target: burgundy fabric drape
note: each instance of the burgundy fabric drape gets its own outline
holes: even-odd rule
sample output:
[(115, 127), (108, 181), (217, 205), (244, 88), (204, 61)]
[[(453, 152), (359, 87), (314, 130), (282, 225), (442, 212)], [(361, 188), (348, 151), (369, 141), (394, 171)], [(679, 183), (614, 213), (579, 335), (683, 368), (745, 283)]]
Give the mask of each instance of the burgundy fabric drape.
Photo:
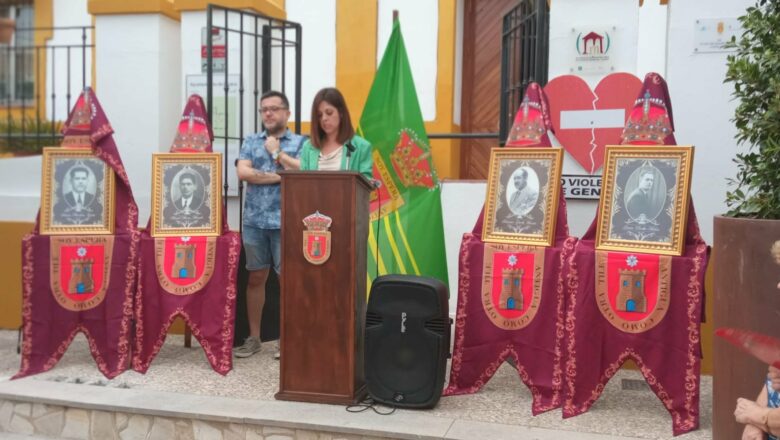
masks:
[[(521, 379), (533, 395), (532, 413), (538, 414), (561, 406), (563, 377), (562, 363), (564, 351), (565, 276), (567, 262), (577, 240), (568, 234), (565, 200), (561, 195), (559, 201), (554, 246), (544, 247), (482, 243), (483, 211), (472, 232), (464, 234), (459, 255), (458, 301), (454, 345), (449, 383), (443, 395), (472, 394), (482, 388), (506, 359), (512, 358)], [(551, 147), (547, 132), (551, 127), (546, 97), (537, 83), (531, 83), (528, 88), (509, 135), (507, 146), (528, 146)], [(499, 271), (509, 267), (523, 269), (522, 281), (524, 289), (522, 310), (507, 310), (498, 304), (491, 288)]]
[[(648, 384), (672, 416), (673, 434), (678, 435), (699, 428), (700, 324), (702, 320), (704, 276), (708, 260), (708, 245), (701, 239), (692, 200), (689, 204), (685, 250), (682, 256), (661, 256), (632, 252), (595, 251), (596, 219), (576, 246), (571, 258), (567, 277), (566, 350), (563, 416), (570, 417), (586, 412), (600, 396), (606, 384), (624, 362), (630, 359), (635, 361)], [(635, 108), (630, 115), (623, 136), (623, 143), (639, 145), (676, 144), (673, 134), (672, 113), (666, 83), (658, 74), (650, 73), (646, 77)], [(610, 299), (617, 270), (646, 270), (647, 311), (634, 319), (617, 309)]]
[[(56, 365), (78, 332), (83, 332), (88, 340), (90, 350), (100, 371), (108, 378), (113, 378), (127, 368), (130, 357), (130, 340), (133, 295), (135, 284), (139, 234), (137, 228), (138, 210), (131, 191), (129, 181), (112, 135), (113, 131), (100, 104), (89, 87), (78, 98), (65, 125), (63, 147), (89, 148), (112, 169), (116, 176), (115, 199), (115, 235), (101, 235), (44, 236), (39, 234), (40, 212), (33, 232), (25, 237), (22, 244), (23, 336), (21, 367), (14, 379), (47, 371)], [(67, 285), (68, 274), (63, 273), (76, 257), (93, 260), (95, 293), (84, 297), (87, 301), (73, 300)]]
[[(149, 234), (149, 226), (141, 235), (138, 287), (136, 298), (136, 330), (133, 369), (144, 374), (165, 341), (168, 330), (177, 316), (181, 316), (201, 345), (211, 366), (217, 372), (225, 376), (232, 368), (232, 356), (238, 265), (241, 243), (239, 233), (229, 231), (227, 217), (223, 215), (222, 234), (218, 237), (177, 237), (155, 238)], [(188, 100), (170, 152), (185, 153), (212, 152), (213, 135), (207, 121), (205, 107), (199, 95), (192, 95)], [(179, 248), (194, 252), (194, 270), (197, 276), (183, 278), (172, 276), (174, 256)]]

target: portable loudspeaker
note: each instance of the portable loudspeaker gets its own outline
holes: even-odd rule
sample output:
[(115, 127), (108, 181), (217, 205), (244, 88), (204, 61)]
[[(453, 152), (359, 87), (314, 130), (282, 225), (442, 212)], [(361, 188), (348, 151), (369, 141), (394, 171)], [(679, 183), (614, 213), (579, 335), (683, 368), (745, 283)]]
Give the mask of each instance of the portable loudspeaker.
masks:
[(448, 289), (439, 279), (404, 275), (387, 275), (376, 278), (373, 282), (367, 307), (365, 349), (365, 373), (368, 393), (376, 401), (397, 407), (418, 408), (429, 408), (436, 405), (442, 393), (447, 358), (449, 354), (450, 322), (448, 311)]

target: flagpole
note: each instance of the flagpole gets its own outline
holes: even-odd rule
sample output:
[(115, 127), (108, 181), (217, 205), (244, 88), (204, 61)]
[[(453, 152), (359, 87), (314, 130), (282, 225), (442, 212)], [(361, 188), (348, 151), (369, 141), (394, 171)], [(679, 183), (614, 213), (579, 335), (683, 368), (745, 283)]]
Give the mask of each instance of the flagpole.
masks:
[(399, 13), (397, 9), (394, 9), (392, 13), (393, 15), (393, 22), (394, 24), (397, 20), (398, 22), (399, 14)]

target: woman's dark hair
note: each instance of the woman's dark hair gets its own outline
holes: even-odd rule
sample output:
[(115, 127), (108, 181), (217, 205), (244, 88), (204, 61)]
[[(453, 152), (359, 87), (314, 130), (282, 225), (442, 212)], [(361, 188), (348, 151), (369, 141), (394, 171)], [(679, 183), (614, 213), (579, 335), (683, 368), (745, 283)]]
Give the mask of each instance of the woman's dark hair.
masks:
[(339, 90), (335, 88), (322, 88), (315, 96), (312, 104), (311, 119), (311, 144), (317, 148), (320, 148), (325, 136), (325, 132), (320, 125), (320, 119), (318, 115), (318, 111), (321, 103), (326, 102), (336, 108), (339, 113), (340, 118), (340, 122), (337, 139), (339, 143), (344, 144), (353, 137), (355, 133), (351, 121), (350, 115), (343, 96)]

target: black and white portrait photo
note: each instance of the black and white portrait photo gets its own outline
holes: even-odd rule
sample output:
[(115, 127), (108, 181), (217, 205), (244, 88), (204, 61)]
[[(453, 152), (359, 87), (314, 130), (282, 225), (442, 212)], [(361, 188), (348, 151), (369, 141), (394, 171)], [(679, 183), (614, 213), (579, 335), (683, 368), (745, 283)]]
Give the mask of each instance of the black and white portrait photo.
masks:
[(88, 151), (70, 150), (58, 148), (45, 149), (43, 164), (44, 184), (42, 190), (42, 216), (41, 228), (43, 233), (109, 233), (114, 219), (109, 219), (111, 198), (113, 191), (113, 173), (107, 165)]
[[(614, 239), (654, 242), (669, 242), (671, 235), (674, 190), (679, 161), (664, 159), (626, 159), (617, 160), (610, 237)], [(672, 189), (672, 195), (667, 191)]]
[(198, 228), (209, 226), (211, 209), (208, 194), (210, 187), (210, 174), (208, 168), (202, 165), (165, 164), (163, 168), (164, 178), (164, 193), (167, 197), (162, 201), (165, 205), (163, 212), (163, 228), (194, 227)]
[(488, 196), (486, 201), (485, 224), (483, 231), (483, 240), (487, 241), (535, 244), (547, 243), (551, 238), (557, 210), (557, 195), (560, 188), (560, 154), (557, 149), (523, 148), (495, 149), (491, 155), (491, 165), (488, 183)]
[(536, 206), (539, 198), (539, 177), (532, 167), (522, 166), (516, 169), (512, 174), (506, 192), (508, 205), (511, 212), (518, 216), (526, 216)]
[(153, 197), (155, 205), (153, 212), (153, 231), (163, 236), (182, 235), (205, 235), (218, 232), (219, 210), (214, 208), (221, 202), (220, 188), (221, 187), (219, 153), (184, 154), (180, 153), (154, 154), (153, 164), (154, 180)]
[(657, 147), (609, 146), (605, 158), (603, 186), (601, 195), (597, 249), (638, 250), (672, 255), (681, 250), (686, 217), (692, 155), (692, 147), (672, 146)]

